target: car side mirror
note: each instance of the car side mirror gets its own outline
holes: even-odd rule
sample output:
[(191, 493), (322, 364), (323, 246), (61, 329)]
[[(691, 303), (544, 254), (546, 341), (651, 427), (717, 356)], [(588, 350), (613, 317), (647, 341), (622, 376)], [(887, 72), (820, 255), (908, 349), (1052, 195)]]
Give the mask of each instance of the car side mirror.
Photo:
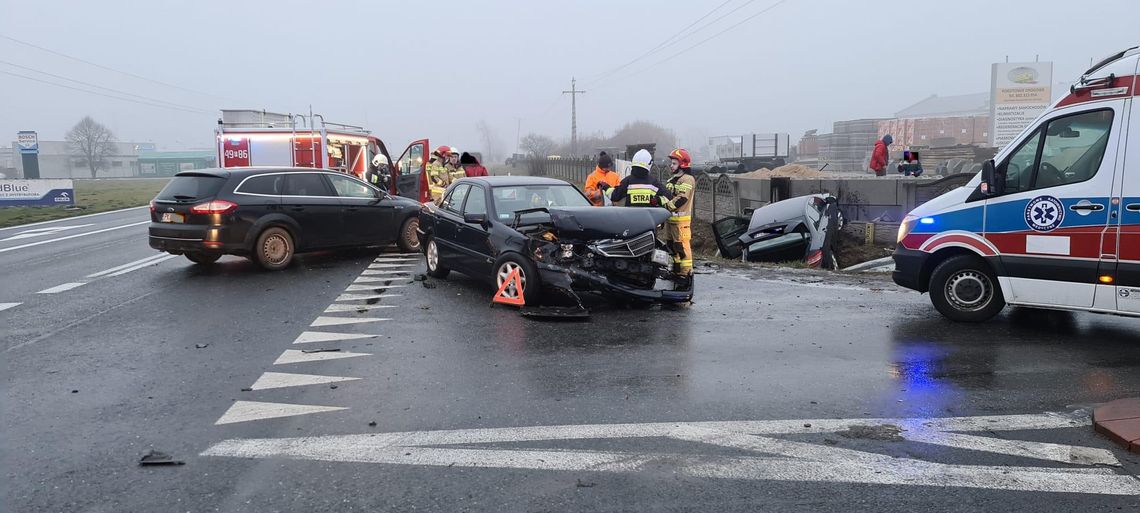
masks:
[(487, 221), (487, 215), (484, 213), (464, 213), (464, 219), (465, 223), (484, 225)]
[(984, 162), (982, 168), (982, 177), (980, 186), (980, 190), (983, 195), (990, 196), (998, 194), (999, 185), (997, 181), (998, 175), (996, 171), (994, 160), (991, 159)]

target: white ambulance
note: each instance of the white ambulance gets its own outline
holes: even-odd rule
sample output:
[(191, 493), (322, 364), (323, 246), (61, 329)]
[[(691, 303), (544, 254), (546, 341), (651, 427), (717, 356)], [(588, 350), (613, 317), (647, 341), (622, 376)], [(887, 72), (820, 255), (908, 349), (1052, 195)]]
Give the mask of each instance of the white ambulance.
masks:
[(1084, 74), (1068, 95), (1058, 100), (990, 161), (985, 164), (981, 173), (966, 185), (919, 206), (905, 218), (899, 232), (894, 281), (904, 287), (929, 293), (933, 304), (944, 316), (957, 321), (983, 321), (997, 314), (1006, 304), (1045, 308), (1140, 316), (1140, 107), (1136, 106), (1140, 89), (1140, 47), (1134, 47), (1102, 61)]

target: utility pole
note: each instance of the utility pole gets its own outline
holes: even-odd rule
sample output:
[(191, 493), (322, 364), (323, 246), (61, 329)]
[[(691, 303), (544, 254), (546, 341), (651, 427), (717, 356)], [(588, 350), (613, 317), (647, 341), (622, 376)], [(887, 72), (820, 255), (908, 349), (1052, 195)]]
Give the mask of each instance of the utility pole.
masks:
[(576, 120), (576, 98), (578, 94), (584, 94), (586, 91), (576, 89), (576, 79), (572, 78), (572, 88), (568, 91), (562, 91), (563, 94), (570, 94), (572, 98), (572, 123), (571, 146), (571, 158), (577, 157), (577, 143)]
[(519, 153), (519, 146), (521, 134), (521, 117), (516, 118), (517, 122), (516, 141), (516, 146), (514, 152), (515, 154)]

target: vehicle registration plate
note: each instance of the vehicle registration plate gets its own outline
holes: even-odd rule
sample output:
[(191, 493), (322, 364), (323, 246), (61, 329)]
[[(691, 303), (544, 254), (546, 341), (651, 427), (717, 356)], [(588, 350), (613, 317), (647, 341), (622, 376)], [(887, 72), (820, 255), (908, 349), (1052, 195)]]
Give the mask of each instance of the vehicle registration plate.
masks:
[(168, 223), (184, 223), (185, 217), (183, 214), (175, 213), (163, 213), (161, 216), (161, 222)]

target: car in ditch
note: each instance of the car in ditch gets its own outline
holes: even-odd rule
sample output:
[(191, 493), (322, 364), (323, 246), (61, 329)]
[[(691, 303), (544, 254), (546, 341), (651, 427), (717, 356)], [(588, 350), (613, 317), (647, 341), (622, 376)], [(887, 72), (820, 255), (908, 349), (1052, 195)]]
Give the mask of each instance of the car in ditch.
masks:
[[(671, 275), (672, 255), (656, 235), (671, 214), (662, 208), (593, 207), (577, 187), (558, 179), (533, 177), (492, 176), (460, 179), (449, 187), (439, 205), (430, 202), (421, 207), (419, 233), (429, 276), (445, 279), (452, 270), (494, 283), (496, 292), (507, 283), (504, 296), (522, 297), (527, 306), (583, 306), (579, 293), (597, 293), (611, 299), (636, 302), (686, 303), (692, 299), (691, 281), (681, 290), (676, 290), (676, 277)], [(513, 272), (518, 272), (522, 291), (508, 281)]]
[(829, 194), (812, 194), (775, 202), (755, 210), (750, 218), (738, 217), (726, 217), (713, 223), (713, 231), (721, 256), (731, 259), (739, 259), (752, 262), (775, 262), (804, 261), (810, 267), (832, 269), (837, 267), (833, 248), (843, 221), (836, 199)]

